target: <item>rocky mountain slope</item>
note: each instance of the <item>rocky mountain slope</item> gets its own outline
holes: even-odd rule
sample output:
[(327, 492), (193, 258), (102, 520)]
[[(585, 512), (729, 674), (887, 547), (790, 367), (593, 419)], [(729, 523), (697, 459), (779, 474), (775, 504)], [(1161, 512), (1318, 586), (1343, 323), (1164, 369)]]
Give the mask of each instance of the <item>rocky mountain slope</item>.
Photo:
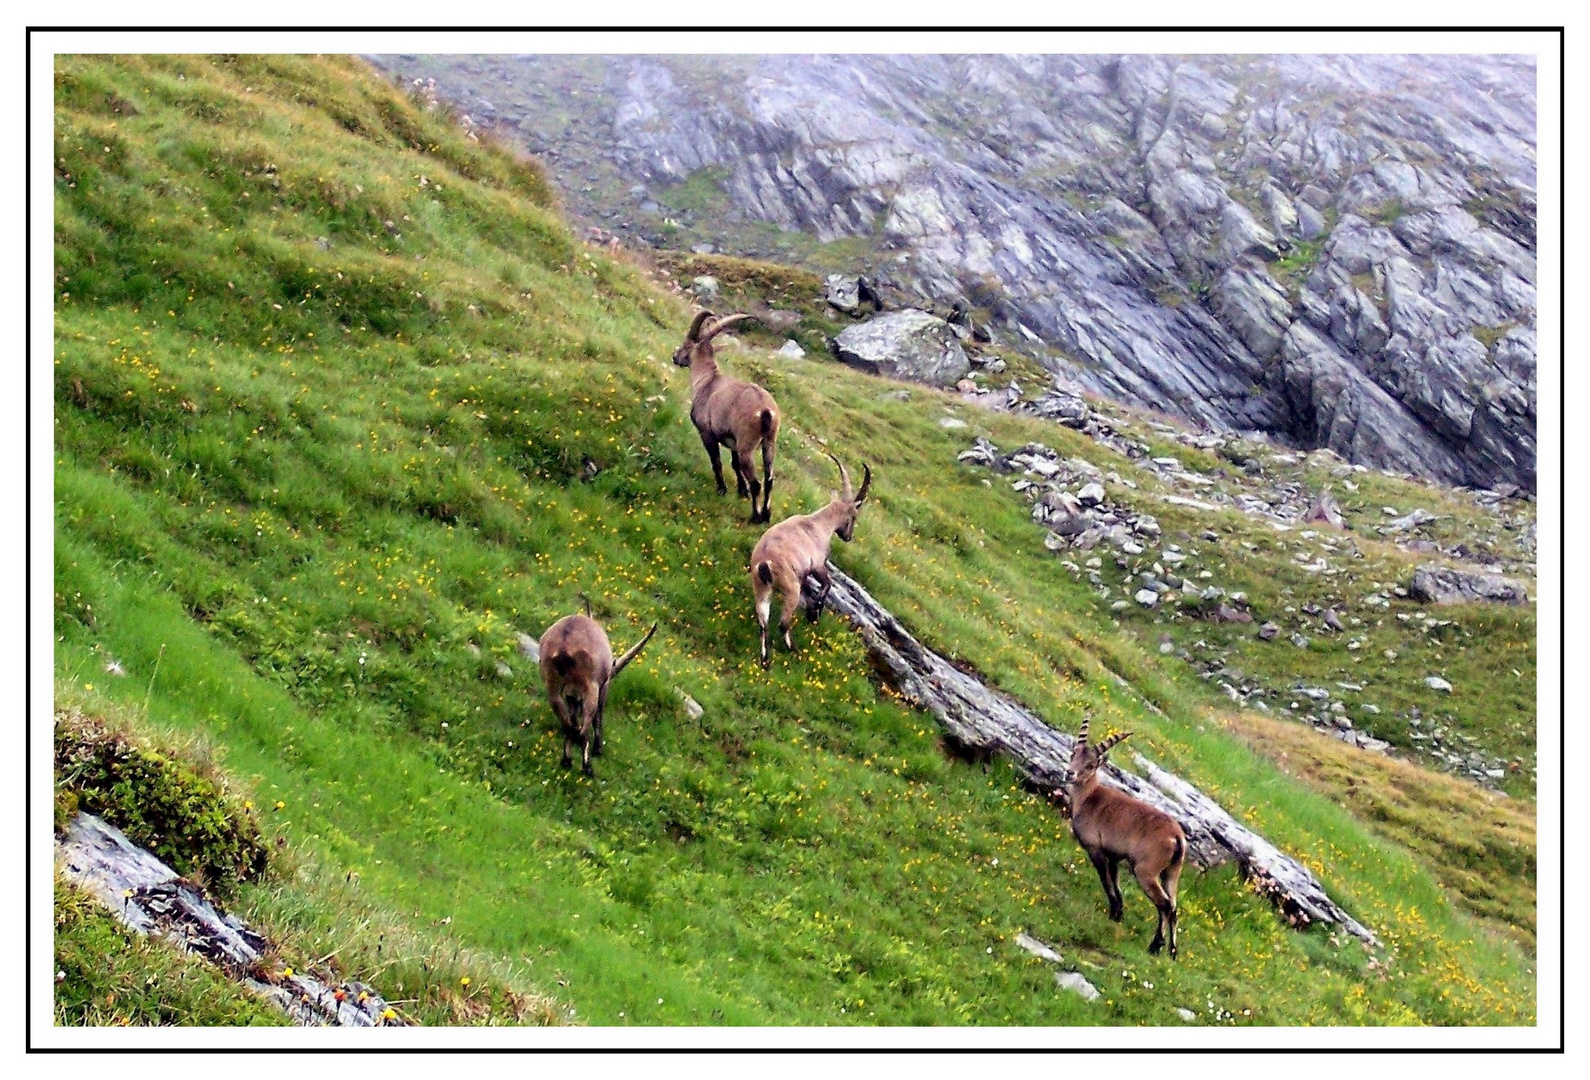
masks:
[(374, 58), (385, 68), (544, 158), (575, 214), (635, 243), (769, 255), (826, 269), (866, 270), (884, 284), (967, 309), (1001, 341), (1024, 350), (1082, 389), (1179, 415), (1216, 430), (1264, 430), (1302, 448), (1328, 447), (1352, 461), (1476, 487), (1535, 486), (1535, 111), (1533, 63), (1526, 57), (1384, 56), (1177, 57), (1129, 56), (398, 57)]

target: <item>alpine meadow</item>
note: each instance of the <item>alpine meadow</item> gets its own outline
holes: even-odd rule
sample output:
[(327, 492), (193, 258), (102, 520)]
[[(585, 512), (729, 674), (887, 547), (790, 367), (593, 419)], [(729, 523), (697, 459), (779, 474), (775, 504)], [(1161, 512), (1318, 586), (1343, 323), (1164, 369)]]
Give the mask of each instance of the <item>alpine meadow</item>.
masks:
[[(1423, 560), (1377, 532), (1385, 506), (1434, 510), (1442, 538), (1490, 520), (1469, 491), (1370, 470), (1343, 504), (1346, 577), (1309, 573), (1298, 538), (1236, 508), (1180, 499), (1102, 442), (1026, 410), (977, 408), (956, 391), (892, 382), (819, 355), (787, 361), (773, 351), (789, 336), (815, 347), (835, 319), (812, 272), (729, 256), (636, 250), (582, 240), (539, 163), (351, 57), (59, 56), (55, 77), (54, 623), (57, 826), (87, 810), (127, 832), (271, 942), (249, 978), (272, 985), (297, 972), (378, 989), (394, 1023), (652, 1025), (1530, 1025), (1535, 1024), (1535, 606), (1443, 605), (1439, 626), (1401, 589)], [(1229, 863), (1181, 872), (1175, 958), (1147, 951), (1156, 910), (1132, 880), (1117, 923), (1060, 806), (1005, 757), (968, 754), (870, 662), (866, 643), (834, 612), (772, 643), (764, 671), (748, 560), (764, 529), (732, 490), (720, 496), (691, 415), (690, 374), (672, 362), (696, 314), (689, 281), (709, 272), (722, 287), (717, 316), (787, 307), (802, 319), (790, 335), (749, 319), (714, 341), (723, 371), (766, 388), (780, 412), (771, 522), (827, 506), (841, 460), (866, 500), (831, 557), (924, 643), (1065, 732), (1134, 733), (1111, 762), (1132, 773), (1131, 749), (1184, 779), (1308, 869), (1380, 945), (1323, 926), (1295, 927)], [(57, 1024), (284, 1023), (240, 977), (124, 928), (56, 872)], [(1033, 495), (964, 454), (977, 438), (1007, 454), (1035, 443), (1100, 470), (1108, 498), (1156, 515), (1160, 538), (1254, 612), (1249, 624), (1116, 602), (1156, 560), (1103, 559), (1108, 598), (1034, 520)], [(587, 603), (618, 653), (657, 632), (608, 688), (593, 775), (567, 767), (533, 640)], [(1370, 686), (1379, 708), (1351, 718), (1390, 752), (1366, 750), (1282, 714), (1303, 684)], [(1247, 482), (1219, 453), (1181, 443), (1162, 417), (1097, 401), (1125, 435), (1220, 484)], [(1311, 634), (1305, 646), (1255, 638), (1256, 624), (1385, 589), (1360, 632)], [(1423, 754), (1436, 723), (1506, 764), (1488, 786)], [(1310, 495), (1331, 483), (1330, 463), (1300, 454), (1277, 468)], [(1278, 688), (1267, 709), (1220, 689), (1245, 678)], [(1041, 390), (1043, 372), (1011, 351), (1004, 380)], [(1212, 678), (1180, 655), (1214, 655), (1242, 675)]]

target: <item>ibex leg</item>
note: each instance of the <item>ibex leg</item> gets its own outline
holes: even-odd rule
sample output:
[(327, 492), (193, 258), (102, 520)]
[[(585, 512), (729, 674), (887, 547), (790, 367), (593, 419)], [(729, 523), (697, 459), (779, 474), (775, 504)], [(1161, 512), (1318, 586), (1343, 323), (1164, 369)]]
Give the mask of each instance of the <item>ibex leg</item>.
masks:
[(593, 752), (594, 756), (602, 756), (604, 752), (604, 729), (605, 701), (608, 688), (604, 685), (599, 692), (597, 705), (593, 721), (592, 732), (594, 741)]
[(1149, 953), (1156, 954), (1165, 946), (1165, 931), (1168, 922), (1174, 929), (1174, 902), (1160, 883), (1158, 871), (1152, 872), (1145, 868), (1137, 871), (1138, 880), (1145, 893), (1154, 905), (1158, 916), (1155, 935), (1149, 946)]
[(764, 587), (758, 581), (755, 599), (755, 609), (760, 631), (760, 659), (764, 670), (770, 666), (770, 653), (768, 641), (768, 626), (770, 619), (771, 595), (771, 586)]
[(818, 622), (832, 584), (831, 575), (825, 566), (815, 571), (809, 576), (818, 582), (818, 590), (807, 608), (807, 615), (810, 622), (814, 624)]
[(717, 490), (720, 495), (726, 494), (727, 489), (722, 470), (721, 451), (720, 445), (717, 439), (703, 432), (701, 438), (712, 465), (716, 482)]
[(796, 613), (802, 605), (800, 581), (796, 581), (792, 585), (786, 582), (782, 590), (782, 599), (781, 614), (779, 626), (788, 650), (794, 652), (791, 629)]
[(1119, 875), (1120, 857), (1114, 856), (1108, 856), (1112, 911), (1111, 917), (1113, 921), (1119, 922), (1123, 919), (1124, 900), (1119, 883)]
[(1090, 854), (1090, 860), (1099, 876), (1108, 904), (1109, 916), (1112, 921), (1119, 921), (1121, 917), (1119, 913), (1119, 906), (1116, 898), (1117, 894), (1112, 878), (1112, 865), (1109, 857), (1102, 853), (1095, 855)]
[(773, 462), (774, 450), (772, 442), (768, 439), (764, 439), (761, 445), (761, 453), (763, 466), (764, 480), (763, 504), (760, 521), (765, 523), (770, 521), (770, 499), (774, 483), (773, 472)]
[(751, 515), (749, 519), (750, 524), (763, 520), (759, 508), (759, 497), (761, 490), (761, 486), (755, 475), (754, 463), (749, 451), (744, 452), (736, 451), (737, 470), (742, 475), (743, 481), (748, 487), (751, 504)]

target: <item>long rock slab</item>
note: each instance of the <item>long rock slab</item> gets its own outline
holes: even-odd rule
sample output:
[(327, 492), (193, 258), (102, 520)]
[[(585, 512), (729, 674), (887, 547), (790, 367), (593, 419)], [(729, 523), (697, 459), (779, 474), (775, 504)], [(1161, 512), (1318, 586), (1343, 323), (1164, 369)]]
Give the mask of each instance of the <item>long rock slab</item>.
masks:
[[(1071, 755), (1074, 737), (1055, 730), (1009, 695), (984, 685), (917, 640), (857, 582), (829, 563), (832, 582), (826, 605), (849, 620), (865, 640), (872, 663), (890, 687), (932, 713), (955, 741), (978, 752), (1007, 754), (1032, 785), (1047, 793), (1061, 786)], [(1192, 859), (1205, 869), (1234, 859), (1256, 891), (1270, 899), (1293, 926), (1317, 923), (1337, 926), (1371, 945), (1380, 944), (1374, 934), (1337, 905), (1307, 868), (1246, 827), (1193, 786), (1135, 754), (1146, 780), (1106, 765), (1105, 782), (1173, 816), (1183, 827)]]
[(214, 963), (229, 976), (277, 1004), (300, 1026), (386, 1027), (403, 1021), (384, 1018), (388, 1003), (364, 983), (346, 982), (334, 987), (302, 972), (267, 982), (259, 978), (260, 965), (270, 942), (232, 915), (221, 913), (201, 892), (149, 852), (132, 843), (120, 830), (91, 814), (79, 812), (56, 842), (56, 862), (64, 877), (89, 893), (136, 933), (165, 939)]

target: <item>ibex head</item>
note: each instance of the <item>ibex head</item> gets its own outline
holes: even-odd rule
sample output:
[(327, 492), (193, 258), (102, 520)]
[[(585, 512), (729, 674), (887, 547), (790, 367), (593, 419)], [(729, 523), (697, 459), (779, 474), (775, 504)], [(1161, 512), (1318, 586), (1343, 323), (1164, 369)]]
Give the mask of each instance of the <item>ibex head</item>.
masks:
[(1085, 717), (1075, 740), (1067, 775), (1064, 782), (1069, 787), (1075, 787), (1084, 783), (1095, 774), (1098, 768), (1105, 762), (1108, 751), (1132, 735), (1131, 731), (1112, 734), (1096, 745), (1089, 745), (1088, 740), (1090, 717)]
[(742, 321), (754, 319), (754, 315), (743, 313), (733, 314), (709, 323), (716, 316), (709, 310), (704, 309), (696, 313), (683, 343), (673, 353), (673, 362), (680, 367), (689, 367), (696, 352), (703, 346), (708, 346), (709, 356), (711, 339), (730, 326)]
[(855, 524), (861, 507), (869, 491), (871, 480), (870, 467), (864, 463), (864, 480), (859, 492), (854, 491), (851, 480), (845, 467), (833, 453), (828, 454), (839, 469), (843, 491), (831, 491), (832, 501), (830, 506), (840, 508), (844, 515), (841, 522), (834, 530), (840, 539), (848, 543), (852, 541)]

